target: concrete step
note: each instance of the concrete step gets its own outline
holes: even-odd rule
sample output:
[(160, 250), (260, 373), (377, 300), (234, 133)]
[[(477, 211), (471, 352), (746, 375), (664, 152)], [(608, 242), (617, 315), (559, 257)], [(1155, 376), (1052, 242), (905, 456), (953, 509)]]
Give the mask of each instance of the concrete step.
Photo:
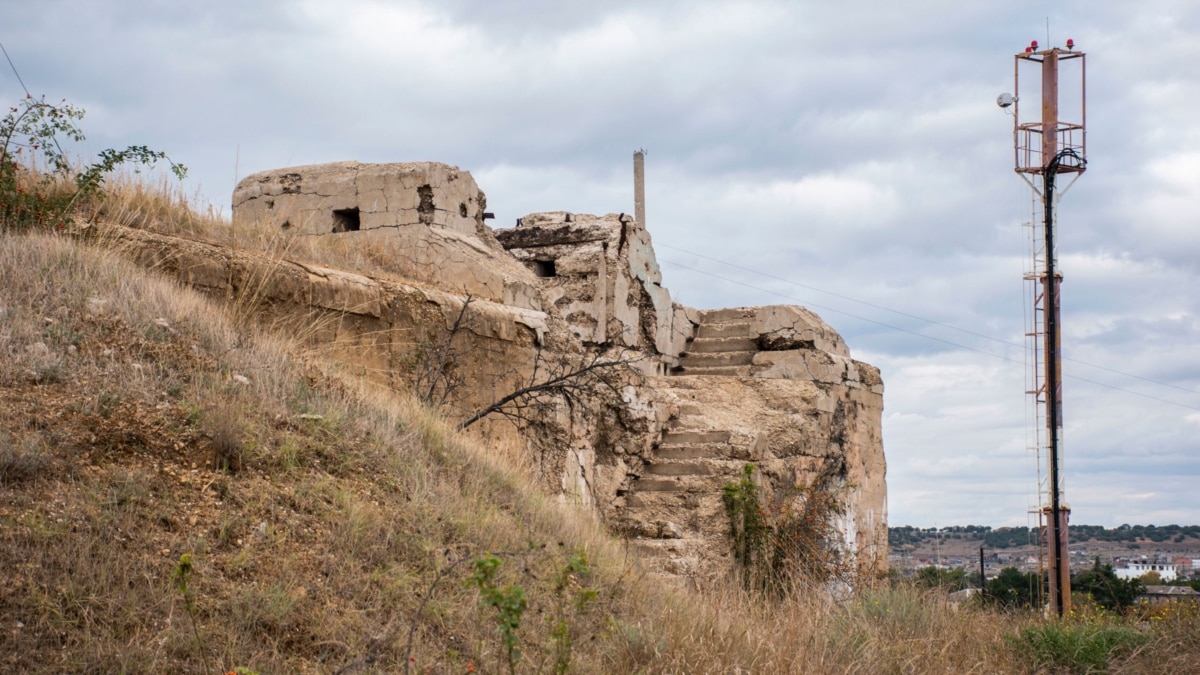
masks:
[(686, 537), (694, 537), (699, 534), (678, 519), (681, 517), (686, 518), (690, 516), (685, 512), (672, 512), (679, 514), (668, 516), (664, 510), (635, 509), (626, 509), (612, 524), (615, 531), (626, 537), (642, 540), (679, 539)]
[(755, 340), (745, 337), (722, 337), (720, 338), (698, 338), (689, 343), (686, 350), (688, 354), (699, 353), (737, 352), (746, 351), (753, 352), (758, 351), (758, 345)]
[(723, 508), (723, 504), (720, 491), (711, 493), (691, 494), (685, 495), (681, 494), (655, 493), (632, 494), (626, 495), (625, 510), (637, 510), (656, 509), (689, 511), (694, 510), (710, 510), (716, 508)]
[(749, 366), (730, 366), (712, 367), (680, 366), (672, 371), (671, 375), (676, 377), (681, 376), (732, 376), (749, 377), (751, 373)]
[(676, 493), (648, 493), (627, 496), (625, 505), (620, 514), (621, 518), (638, 522), (652, 522), (665, 521), (673, 523), (684, 537), (696, 535), (696, 527), (715, 524), (718, 529), (725, 529), (729, 523), (722, 516), (725, 512), (725, 507), (719, 492), (705, 494), (687, 495)]
[(694, 340), (737, 337), (750, 339), (750, 322), (730, 322), (725, 323), (702, 324), (698, 328)]
[(669, 460), (725, 459), (730, 454), (730, 447), (723, 443), (711, 443), (709, 444), (670, 445), (661, 445), (654, 450), (655, 458)]
[(727, 484), (736, 479), (735, 464), (731, 462), (729, 471), (725, 473), (704, 475), (689, 474), (646, 477), (637, 478), (630, 486), (630, 494), (635, 495), (640, 493), (661, 492), (685, 492), (702, 494), (707, 493), (717, 493)]
[(688, 486), (676, 480), (666, 479), (657, 479), (639, 478), (630, 485), (630, 490), (632, 494), (647, 492), (681, 492), (687, 489)]
[(683, 368), (696, 367), (746, 366), (751, 364), (756, 353), (752, 351), (732, 351), (728, 352), (704, 353), (695, 354), (686, 352), (680, 359), (680, 364)]
[[(655, 383), (656, 387), (674, 394), (680, 403), (680, 416), (671, 423), (673, 429), (703, 428), (710, 423), (711, 413), (711, 405), (705, 401), (699, 392), (705, 392), (720, 381), (697, 377), (687, 378), (678, 378), (683, 369), (678, 366), (665, 376), (660, 376)], [(687, 414), (685, 419), (684, 406), (699, 406), (701, 411), (700, 415), (692, 414)]]
[(695, 430), (673, 429), (667, 431), (663, 436), (661, 445), (719, 444), (729, 442), (731, 435), (729, 431), (711, 430)]
[(755, 310), (751, 308), (742, 308), (727, 308), (712, 310), (701, 310), (698, 312), (701, 324), (705, 324), (727, 322), (740, 320), (748, 323), (754, 316)]
[(643, 474), (653, 476), (706, 476), (711, 475), (715, 472), (709, 465), (691, 462), (677, 461), (667, 461), (658, 463), (648, 464), (643, 467)]
[(638, 554), (650, 556), (676, 556), (689, 554), (694, 546), (703, 542), (688, 538), (667, 539), (647, 538), (638, 538), (631, 541), (632, 547)]

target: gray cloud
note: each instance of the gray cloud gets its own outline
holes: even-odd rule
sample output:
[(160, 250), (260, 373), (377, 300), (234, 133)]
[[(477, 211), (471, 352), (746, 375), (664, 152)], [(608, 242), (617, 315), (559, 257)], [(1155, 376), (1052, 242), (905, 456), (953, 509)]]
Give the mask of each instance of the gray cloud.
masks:
[[(1011, 121), (994, 106), (995, 94), (1011, 89), (1012, 56), (1033, 38), (1045, 42), (1047, 12), (1054, 43), (1072, 36), (1089, 57), (1089, 170), (1064, 198), (1060, 210), (1066, 355), (1068, 493), (1077, 523), (1195, 521), (1200, 499), (1188, 483), (1200, 467), (1190, 440), (1200, 428), (1197, 282), (1200, 277), (1200, 124), (1197, 120), (1200, 8), (1182, 0), (1153, 3), (957, 3), (941, 0), (895, 3), (694, 2), (404, 1), (205, 3), (0, 0), (1, 37), (32, 91), (86, 106), (87, 151), (142, 142), (166, 150), (193, 169), (188, 189), (225, 208), (237, 177), (266, 168), (335, 160), (446, 160), (473, 172), (503, 226), (530, 211), (560, 209), (601, 213), (631, 210), (630, 152), (648, 148), (648, 221), (674, 296), (699, 307), (797, 302), (812, 306), (845, 336), (855, 354), (884, 369), (891, 520), (898, 524), (1024, 524), (1036, 474), (1026, 443), (1023, 274), (1030, 192), (1012, 172)], [(996, 338), (985, 338), (788, 283), (785, 279)], [(0, 74), (0, 96), (10, 101), (22, 93), (14, 78)], [(1082, 361), (1137, 375), (1174, 388), (1085, 366)], [(1111, 385), (1185, 406), (1163, 403), (1101, 386)]]

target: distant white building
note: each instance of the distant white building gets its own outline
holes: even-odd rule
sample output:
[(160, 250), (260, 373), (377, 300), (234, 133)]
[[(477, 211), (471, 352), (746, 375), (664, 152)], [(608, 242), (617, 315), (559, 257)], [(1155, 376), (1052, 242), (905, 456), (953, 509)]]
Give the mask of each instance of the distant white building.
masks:
[(1114, 572), (1117, 577), (1125, 580), (1136, 579), (1150, 572), (1156, 572), (1164, 583), (1176, 580), (1178, 573), (1177, 565), (1173, 563), (1167, 563), (1139, 561), (1133, 561), (1128, 563), (1126, 567), (1115, 568)]

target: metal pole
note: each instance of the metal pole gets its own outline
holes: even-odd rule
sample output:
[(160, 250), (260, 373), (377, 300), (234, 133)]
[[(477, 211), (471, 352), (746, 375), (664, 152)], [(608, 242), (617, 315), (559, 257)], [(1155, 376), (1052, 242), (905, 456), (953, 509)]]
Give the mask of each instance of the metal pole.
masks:
[(1048, 532), (1052, 562), (1051, 579), (1053, 609), (1060, 618), (1065, 612), (1065, 598), (1069, 598), (1069, 591), (1064, 593), (1064, 584), (1069, 582), (1069, 572), (1063, 573), (1064, 560), (1062, 548), (1059, 455), (1062, 426), (1061, 411), (1061, 395), (1059, 379), (1059, 326), (1058, 281), (1056, 277), (1056, 260), (1054, 244), (1054, 183), (1061, 156), (1057, 153), (1046, 165), (1044, 171), (1044, 224), (1046, 268), (1044, 291), (1046, 322), (1046, 335), (1045, 339), (1047, 426), (1049, 444), (1050, 508)]
[(986, 596), (987, 591), (985, 570), (984, 561), (984, 548), (982, 545), (979, 550), (980, 576), (980, 590), (982, 595)]
[(635, 209), (635, 218), (641, 227), (646, 228), (644, 168), (644, 150), (639, 150), (634, 152), (633, 156), (634, 164), (634, 187)]

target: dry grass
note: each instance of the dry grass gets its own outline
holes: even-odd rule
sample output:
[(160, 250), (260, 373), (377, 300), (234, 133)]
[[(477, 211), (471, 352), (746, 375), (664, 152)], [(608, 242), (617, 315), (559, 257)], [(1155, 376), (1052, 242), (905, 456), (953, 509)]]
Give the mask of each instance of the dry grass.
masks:
[(106, 184), (106, 198), (90, 206), (84, 215), (87, 220), (119, 225), (226, 245), (237, 249), (266, 252), (292, 260), (301, 261), (374, 276), (392, 277), (397, 274), (397, 260), (403, 259), (407, 252), (375, 240), (370, 247), (363, 247), (350, 238), (299, 235), (300, 227), (287, 231), (275, 229), (233, 225), (229, 217), (211, 206), (196, 209), (197, 199), (187, 196), (167, 174), (148, 181), (143, 175), (125, 172), (110, 177)]
[[(296, 343), (259, 331), (240, 313), (138, 269), (113, 250), (49, 235), (0, 236), (0, 665), (12, 672), (189, 672), (246, 667), (262, 672), (437, 672), (504, 671), (493, 613), (466, 582), (473, 558), (491, 550), (503, 559), (498, 583), (521, 585), (530, 603), (521, 623), (521, 672), (550, 672), (562, 648), (552, 634), (560, 617), (569, 625), (571, 665), (576, 672), (708, 672), (1017, 673), (1038, 669), (1009, 637), (1039, 622), (1032, 616), (950, 607), (943, 597), (904, 588), (867, 589), (840, 603), (815, 590), (776, 604), (746, 596), (732, 584), (696, 591), (671, 591), (640, 573), (620, 542), (610, 539), (592, 519), (541, 495), (521, 467), (519, 451), (470, 443), (412, 399), (370, 385), (304, 353)], [(1158, 663), (1186, 673), (1200, 654), (1195, 617), (1173, 615), (1141, 626), (1152, 642), (1113, 666), (1115, 671), (1152, 672)], [(182, 553), (193, 553), (194, 615), (188, 611), (172, 576)], [(153, 189), (121, 209), (182, 221), (168, 201), (157, 211)], [(585, 553), (591, 569), (556, 584), (571, 555)], [(598, 595), (576, 611), (568, 601), (583, 589)], [(213, 224), (196, 216), (194, 236)]]
[[(273, 670), (309, 670), (369, 658), (385, 671), (396, 668), (400, 641), (437, 571), (454, 560), (488, 551), (507, 552), (514, 574), (534, 593), (571, 552), (605, 544), (595, 525), (538, 498), (520, 476), (467, 445), (415, 403), (352, 383), (294, 357), (289, 345), (229, 324), (219, 307), (162, 279), (149, 278), (116, 256), (55, 237), (33, 236), (0, 240), (0, 301), (5, 311), (0, 429), (6, 438), (2, 570), (28, 572), (7, 580), (1, 615), (12, 665), (67, 671), (102, 663), (101, 669), (173, 670), (201, 663), (181, 620), (179, 600), (167, 580), (179, 554), (194, 551), (205, 648), (211, 661)], [(460, 574), (437, 588), (413, 654), (422, 665), (486, 659), (493, 638)], [(620, 586), (621, 571), (594, 580)]]

